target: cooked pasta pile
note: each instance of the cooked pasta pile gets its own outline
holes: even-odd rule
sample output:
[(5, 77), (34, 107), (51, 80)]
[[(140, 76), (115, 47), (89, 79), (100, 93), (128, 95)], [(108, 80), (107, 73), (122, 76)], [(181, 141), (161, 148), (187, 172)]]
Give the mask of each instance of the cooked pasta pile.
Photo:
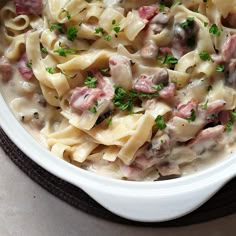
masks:
[(217, 155), (224, 156), (233, 150), (233, 144), (236, 138), (235, 130), (236, 82), (236, 1), (205, 0), (159, 1), (150, 0), (142, 1), (126, 0), (122, 1), (48, 0), (15, 0), (7, 3), (0, 11), (1, 22), (0, 71), (2, 92), (17, 118), (33, 132), (38, 132), (51, 152), (63, 159), (77, 166), (112, 178), (141, 181), (177, 177), (185, 174), (184, 167), (189, 166), (194, 169), (198, 161), (212, 159)]

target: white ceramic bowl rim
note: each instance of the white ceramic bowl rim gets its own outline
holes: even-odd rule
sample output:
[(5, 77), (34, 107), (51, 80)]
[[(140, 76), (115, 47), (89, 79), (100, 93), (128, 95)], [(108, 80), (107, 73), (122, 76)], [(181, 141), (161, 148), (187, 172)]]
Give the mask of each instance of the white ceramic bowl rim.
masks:
[[(53, 155), (47, 150), (37, 143), (32, 137), (20, 124), (16, 119), (6, 104), (2, 96), (0, 96), (0, 124), (3, 129), (16, 145), (35, 162), (51, 173), (81, 188), (106, 207), (112, 211), (122, 216), (132, 219), (146, 221), (162, 221), (168, 219), (172, 219), (187, 213), (200, 205), (216, 192), (221, 186), (235, 175), (236, 166), (235, 162), (236, 154), (234, 154), (222, 161), (207, 169), (194, 174), (176, 179), (152, 182), (137, 182), (111, 179), (106, 177), (100, 176), (79, 168), (68, 163)], [(181, 214), (181, 210), (172, 216), (170, 212), (166, 217), (145, 216), (133, 215), (131, 216), (113, 207), (106, 203), (103, 204), (102, 199), (99, 198), (100, 195), (107, 194), (126, 198), (123, 202), (130, 198), (130, 203), (134, 199), (142, 201), (142, 199), (149, 199), (155, 200), (157, 197), (161, 199), (175, 196), (176, 199), (183, 198), (183, 196), (189, 196), (194, 193), (199, 193), (205, 191), (204, 199), (193, 206), (189, 209), (185, 209)], [(150, 213), (151, 205), (151, 200), (150, 202), (150, 208), (148, 212)], [(206, 190), (210, 190), (208, 194)], [(215, 186), (214, 189), (210, 187)]]

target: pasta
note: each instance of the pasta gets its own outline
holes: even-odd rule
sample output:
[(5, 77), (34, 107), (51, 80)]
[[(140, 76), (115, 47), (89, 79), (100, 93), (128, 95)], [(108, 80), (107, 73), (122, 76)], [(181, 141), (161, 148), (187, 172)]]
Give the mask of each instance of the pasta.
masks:
[(223, 157), (235, 150), (236, 128), (236, 1), (202, 0), (181, 1), (157, 0), (136, 1), (132, 0), (89, 1), (83, 0), (24, 0), (10, 0), (0, 9), (0, 79), (1, 91), (13, 112), (26, 128), (56, 156), (80, 168), (113, 178), (137, 181), (151, 181), (181, 176), (198, 170), (199, 163)]

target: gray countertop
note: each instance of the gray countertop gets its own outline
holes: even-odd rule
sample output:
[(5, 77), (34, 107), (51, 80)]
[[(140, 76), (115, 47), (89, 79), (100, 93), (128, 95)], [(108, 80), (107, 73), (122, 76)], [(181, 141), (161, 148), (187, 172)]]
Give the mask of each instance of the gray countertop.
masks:
[(189, 235), (193, 236), (198, 235), (211, 235), (216, 236), (227, 235), (235, 235), (236, 227), (236, 214), (212, 221), (206, 223), (194, 225), (186, 227), (172, 228), (167, 228), (135, 227), (113, 223), (94, 217), (74, 208), (50, 194), (34, 182), (18, 169), (5, 154), (0, 147), (0, 236), (55, 236), (94, 235), (99, 236), (114, 235), (112, 236), (120, 235), (124, 236), (129, 235), (141, 236), (158, 235), (168, 236), (171, 235), (180, 236)]

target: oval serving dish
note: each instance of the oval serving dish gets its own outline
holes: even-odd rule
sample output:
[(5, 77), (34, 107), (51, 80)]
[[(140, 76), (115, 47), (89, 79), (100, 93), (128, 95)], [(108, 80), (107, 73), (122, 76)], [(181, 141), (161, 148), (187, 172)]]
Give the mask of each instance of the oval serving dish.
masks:
[(80, 188), (90, 195), (93, 199), (112, 212), (127, 219), (145, 222), (161, 222), (177, 218), (187, 214), (200, 206), (219, 190), (223, 185), (235, 176), (236, 172), (236, 154), (233, 154), (222, 161), (207, 169), (188, 176), (180, 177), (182, 178), (155, 182), (136, 182), (117, 180), (107, 178), (99, 176), (82, 169), (76, 167), (54, 156), (47, 150), (38, 144), (32, 137), (18, 122), (9, 109), (1, 95), (0, 96), (0, 124), (3, 129), (15, 144), (36, 163), (51, 173), (71, 183)]

